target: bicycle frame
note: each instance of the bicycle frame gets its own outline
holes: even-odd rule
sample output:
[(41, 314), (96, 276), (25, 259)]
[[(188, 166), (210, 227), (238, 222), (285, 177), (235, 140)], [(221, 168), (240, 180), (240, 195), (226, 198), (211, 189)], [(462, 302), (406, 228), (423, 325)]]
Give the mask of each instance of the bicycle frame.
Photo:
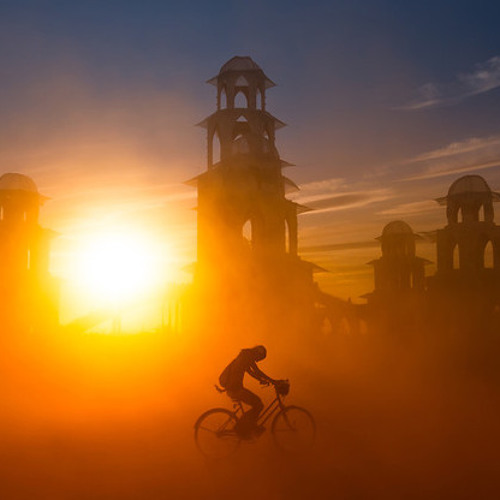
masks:
[[(278, 410), (281, 411), (284, 407), (282, 399), (280, 394), (276, 392), (276, 396), (269, 404), (260, 414), (257, 421), (257, 425), (264, 425)], [(240, 419), (242, 415), (246, 413), (244, 409), (241, 401), (235, 401), (234, 406), (236, 409), (234, 413), (237, 418)], [(241, 413), (241, 415), (238, 414)]]
[[(316, 430), (314, 420), (306, 409), (292, 405), (285, 405), (284, 399), (288, 392), (289, 387), (280, 386), (274, 387), (276, 395), (258, 416), (257, 423), (264, 430), (264, 424), (268, 423), (274, 442), (278, 448), (288, 452), (300, 452), (313, 445)], [(233, 411), (221, 407), (209, 409), (200, 416), (195, 424), (195, 441), (198, 448), (206, 457), (219, 458), (228, 455), (236, 450), (242, 440), (255, 440), (261, 433), (247, 434), (237, 425), (247, 412), (242, 401), (233, 399)], [(216, 386), (219, 393), (224, 391)]]

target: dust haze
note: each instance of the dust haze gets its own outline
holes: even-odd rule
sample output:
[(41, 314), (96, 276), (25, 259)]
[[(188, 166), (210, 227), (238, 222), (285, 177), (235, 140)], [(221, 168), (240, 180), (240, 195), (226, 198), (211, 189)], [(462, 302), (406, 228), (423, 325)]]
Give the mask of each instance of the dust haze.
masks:
[[(315, 448), (305, 456), (287, 456), (276, 449), (268, 431), (256, 443), (246, 443), (228, 460), (208, 461), (194, 447), (193, 426), (197, 416), (210, 407), (230, 407), (230, 400), (213, 389), (220, 371), (245, 342), (236, 328), (224, 333), (232, 337), (222, 348), (204, 332), (192, 333), (182, 339), (149, 334), (125, 336), (81, 336), (60, 332), (26, 347), (26, 336), (17, 331), (17, 343), (3, 341), (1, 358), (3, 395), (1, 465), (2, 497), (11, 499), (48, 498), (265, 498), (492, 498), (499, 467), (497, 448), (500, 439), (497, 417), (500, 406), (498, 395), (498, 342), (488, 347), (436, 341), (437, 337), (365, 337), (339, 336), (314, 342), (288, 342), (283, 335), (267, 342), (268, 358), (259, 365), (271, 376), (289, 378), (292, 388), (286, 402), (303, 405), (314, 415), (319, 432)], [(256, 389), (264, 400), (271, 398), (270, 389)], [(3, 333), (2, 338), (12, 338), (13, 331)]]
[[(474, 296), (474, 289), (459, 281), (468, 259), (461, 257), (462, 270), (453, 268), (453, 245), (449, 245), (449, 269), (444, 266), (429, 295), (424, 278), (423, 262), (405, 242), (415, 240), (412, 230), (396, 233), (395, 250), (377, 260), (383, 272), (366, 309), (323, 292), (312, 276), (317, 264), (304, 261), (298, 254), (298, 217), (303, 207), (286, 198), (282, 163), (273, 138), (281, 122), (265, 111), (265, 90), (271, 83), (251, 58), (237, 56), (220, 68), (216, 109), (207, 119), (208, 168), (197, 179), (197, 259), (191, 291), (174, 306), (180, 310), (181, 325), (165, 323), (153, 331), (99, 335), (82, 326), (94, 313), (67, 324), (56, 314), (48, 318), (44, 289), (49, 277), (48, 261), (40, 274), (32, 272), (36, 253), (21, 240), (14, 255), (24, 267), (5, 287), (0, 315), (1, 457), (0, 481), (3, 499), (260, 498), (264, 499), (383, 498), (492, 498), (500, 466), (498, 456), (499, 366), (497, 259), (494, 270), (484, 265), (483, 221), (471, 220), (471, 233), (481, 237), (482, 249), (469, 236), (464, 246), (482, 250), (477, 276), (490, 285), (473, 299), (452, 302), (455, 283)], [(135, 212), (151, 215), (150, 202), (162, 228), (169, 225), (161, 216), (165, 200), (150, 185), (161, 186), (160, 162), (171, 153), (160, 148), (149, 156), (151, 170), (137, 172), (144, 152), (152, 147), (139, 141), (122, 151), (123, 138), (136, 136), (136, 127), (144, 130), (142, 140), (155, 134), (155, 127), (162, 125), (161, 138), (187, 121), (161, 118), (173, 103), (157, 108), (164, 95), (149, 95), (147, 107), (142, 100), (132, 107), (140, 115), (137, 124), (131, 111), (124, 128), (114, 126), (123, 119), (118, 98), (107, 121), (97, 120), (98, 103), (67, 136), (78, 145), (87, 133), (93, 137), (78, 153), (61, 148), (59, 140), (50, 145), (55, 159), (39, 166), (49, 180), (66, 171), (60, 190), (59, 224), (75, 224), (75, 233), (82, 229), (79, 213), (93, 206), (86, 223), (100, 223), (105, 212), (122, 212), (113, 203), (137, 204)], [(214, 390), (219, 374), (244, 346), (266, 345), (269, 356), (260, 365), (272, 378), (290, 379), (291, 391), (286, 402), (308, 408), (317, 423), (317, 441), (312, 452), (298, 456), (285, 455), (274, 446), (269, 430), (256, 442), (247, 443), (227, 460), (209, 461), (195, 448), (193, 426), (200, 414), (212, 407), (232, 408), (227, 396)], [(4, 231), (13, 240), (27, 228), (22, 205), (12, 216), (13, 231)], [(476, 195), (492, 204), (493, 193), (484, 181)], [(107, 131), (111, 146), (94, 147), (100, 131)], [(20, 194), (15, 183), (1, 195), (10, 201)], [(94, 198), (85, 203), (100, 181), (103, 203)], [(267, 403), (273, 393), (249, 384)], [(352, 195), (336, 200), (347, 205), (364, 201)], [(491, 240), (498, 242), (498, 230), (491, 217)], [(447, 227), (460, 233), (462, 221), (450, 221)], [(24, 275), (33, 275), (32, 286), (22, 288)], [(190, 150), (188, 138), (177, 145), (177, 151)], [(24, 299), (33, 295), (36, 308), (26, 308)], [(62, 109), (84, 110), (87, 100), (75, 108), (66, 102)], [(35, 197), (38, 211), (39, 193), (33, 188), (26, 196)], [(122, 167), (105, 171), (102, 166), (115, 162)], [(82, 179), (80, 185), (70, 185), (69, 175)], [(60, 128), (74, 118), (63, 113)], [(28, 173), (37, 174), (34, 163), (25, 164)], [(31, 229), (39, 235), (41, 227), (34, 219)], [(102, 159), (85, 174), (93, 157)], [(243, 92), (244, 107), (234, 101)], [(127, 172), (123, 185), (113, 182)], [(71, 169), (62, 168), (70, 158), (74, 163)], [(7, 302), (15, 304), (13, 320)], [(37, 132), (27, 130), (25, 141)], [(184, 194), (166, 190), (165, 196)], [(179, 216), (178, 227), (188, 222)], [(185, 172), (181, 163), (173, 171)], [(176, 113), (183, 114), (183, 101)]]

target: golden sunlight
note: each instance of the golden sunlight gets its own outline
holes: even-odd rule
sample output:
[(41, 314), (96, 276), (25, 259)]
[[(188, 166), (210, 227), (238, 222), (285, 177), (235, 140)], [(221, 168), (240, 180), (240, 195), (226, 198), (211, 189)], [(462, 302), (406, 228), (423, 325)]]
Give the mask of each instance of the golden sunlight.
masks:
[(165, 248), (148, 235), (134, 229), (122, 230), (108, 231), (90, 235), (83, 241), (78, 253), (76, 277), (78, 284), (84, 294), (100, 301), (105, 305), (121, 305), (139, 298), (149, 293), (167, 280), (165, 260), (169, 257), (163, 253)]

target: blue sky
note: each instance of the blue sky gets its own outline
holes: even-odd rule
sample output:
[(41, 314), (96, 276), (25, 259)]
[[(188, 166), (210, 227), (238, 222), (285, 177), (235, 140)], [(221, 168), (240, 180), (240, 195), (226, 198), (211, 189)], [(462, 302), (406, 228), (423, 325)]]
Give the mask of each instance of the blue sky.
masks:
[[(55, 245), (55, 272), (63, 275), (71, 256), (71, 242), (83, 229), (127, 219), (160, 227), (177, 251), (179, 265), (194, 258), (195, 215), (191, 209), (196, 203), (193, 192), (181, 183), (201, 172), (205, 165), (205, 139), (202, 130), (192, 126), (215, 109), (214, 89), (203, 82), (216, 74), (223, 63), (234, 55), (250, 55), (278, 85), (267, 93), (270, 112), (290, 125), (278, 133), (278, 147), (283, 158), (297, 165), (286, 172), (302, 189), (291, 197), (318, 209), (300, 219), (300, 244), (304, 256), (332, 271), (317, 278), (325, 289), (337, 295), (355, 297), (371, 289), (371, 269), (364, 264), (380, 255), (374, 239), (391, 220), (404, 219), (417, 231), (428, 231), (445, 225), (444, 209), (433, 202), (456, 178), (469, 172), (483, 175), (494, 190), (500, 191), (500, 6), (499, 2), (445, 1), (423, 2), (379, 1), (255, 1), (251, 2), (61, 1), (0, 1), (0, 172), (17, 171), (33, 176), (41, 191), (52, 198), (43, 209), (43, 224), (62, 233)], [(417, 252), (435, 261), (433, 244), (422, 242)]]

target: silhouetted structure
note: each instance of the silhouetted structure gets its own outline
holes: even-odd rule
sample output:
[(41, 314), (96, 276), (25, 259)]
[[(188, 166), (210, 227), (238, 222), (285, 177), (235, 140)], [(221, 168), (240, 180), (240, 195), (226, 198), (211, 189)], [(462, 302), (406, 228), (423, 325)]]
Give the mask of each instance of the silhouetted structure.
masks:
[(275, 131), (285, 125), (266, 111), (266, 90), (275, 85), (250, 57), (235, 57), (222, 66), (218, 76), (208, 82), (217, 86), (217, 111), (199, 124), (207, 129), (208, 151), (208, 170), (189, 182), (198, 186), (198, 256), (199, 272), (206, 273), (216, 268), (216, 277), (222, 277), (223, 268), (230, 276), (236, 258), (250, 252), (261, 261), (297, 256), (297, 213), (304, 208), (285, 198), (285, 188), (298, 189), (296, 185), (282, 174), (282, 167), (290, 165), (281, 159), (275, 145)]
[(415, 256), (415, 240), (419, 238), (404, 221), (393, 221), (386, 226), (380, 239), (382, 247), (382, 257), (369, 263), (374, 266), (375, 290), (363, 296), (368, 300), (366, 309), (361, 308), (361, 315), (367, 319), (370, 327), (380, 330), (417, 328), (423, 331), (433, 325), (432, 331), (446, 332), (454, 334), (493, 331), (500, 326), (500, 227), (494, 223), (493, 202), (500, 200), (500, 195), (492, 191), (484, 179), (478, 175), (466, 175), (455, 181), (449, 189), (447, 196), (437, 199), (438, 203), (447, 207), (447, 227), (430, 233), (437, 245), (437, 271), (434, 276), (424, 277), (424, 265), (431, 262)]
[(393, 221), (385, 226), (381, 236), (377, 238), (381, 243), (382, 256), (378, 259), (374, 260), (368, 263), (374, 267), (374, 274), (375, 288), (373, 292), (364, 296), (368, 301), (368, 317), (372, 323), (376, 321), (379, 327), (390, 328), (406, 327), (416, 324), (424, 303), (425, 281), (425, 271), (424, 266), (431, 262), (427, 260), (416, 256), (416, 249), (415, 240), (421, 238), (414, 233), (409, 225), (403, 221)]
[(1, 305), (0, 313), (3, 321), (13, 325), (27, 327), (53, 325), (57, 323), (58, 311), (57, 303), (58, 297), (57, 282), (49, 275), (49, 254), (50, 240), (56, 235), (53, 231), (43, 228), (38, 224), (39, 208), (47, 198), (40, 195), (34, 182), (27, 176), (15, 173), (6, 173), (0, 177), (0, 297)]
[(429, 286), (434, 306), (438, 304), (440, 314), (449, 315), (456, 328), (483, 328), (482, 323), (491, 321), (494, 314), (498, 315), (500, 304), (500, 227), (495, 224), (493, 202), (500, 201), (500, 195), (492, 191), (484, 179), (478, 175), (466, 175), (455, 181), (449, 189), (447, 196), (437, 199), (438, 203), (446, 206), (447, 226), (437, 231), (437, 274), (429, 280)]
[[(437, 232), (437, 256), (438, 274), (450, 279), (460, 280), (470, 283), (471, 279), (478, 280), (486, 278), (489, 269), (500, 272), (500, 228), (494, 222), (493, 201), (500, 201), (500, 194), (492, 192), (484, 179), (478, 175), (467, 175), (454, 182), (449, 189), (447, 196), (437, 200), (441, 205), (446, 205), (448, 225)], [(485, 252), (488, 248), (491, 254), (485, 258)]]
[[(297, 254), (298, 229), (296, 215), (308, 209), (286, 198), (287, 189), (298, 189), (294, 182), (283, 175), (282, 169), (291, 164), (281, 159), (275, 145), (275, 132), (285, 125), (266, 110), (266, 91), (275, 85), (250, 57), (234, 57), (221, 67), (218, 75), (207, 82), (217, 87), (217, 110), (199, 124), (207, 130), (208, 152), (207, 170), (187, 183), (198, 188), (198, 259), (195, 275), (196, 286), (207, 289), (211, 298), (211, 310), (221, 307), (225, 316), (232, 307), (236, 318), (243, 323), (249, 318), (255, 319), (256, 310), (261, 320), (266, 314), (276, 320), (284, 315), (290, 318), (290, 310), (300, 311), (300, 321), (310, 322), (317, 298), (317, 288), (313, 280), (313, 271), (322, 269), (299, 258)], [(216, 293), (222, 294), (214, 300)]]
[(382, 257), (369, 263), (374, 266), (375, 280), (375, 294), (400, 294), (410, 290), (423, 291), (425, 282), (424, 277), (424, 266), (428, 261), (415, 255), (416, 248), (415, 241), (419, 236), (414, 233), (409, 225), (403, 221), (393, 221), (385, 226), (381, 236), (377, 238), (381, 243)]

